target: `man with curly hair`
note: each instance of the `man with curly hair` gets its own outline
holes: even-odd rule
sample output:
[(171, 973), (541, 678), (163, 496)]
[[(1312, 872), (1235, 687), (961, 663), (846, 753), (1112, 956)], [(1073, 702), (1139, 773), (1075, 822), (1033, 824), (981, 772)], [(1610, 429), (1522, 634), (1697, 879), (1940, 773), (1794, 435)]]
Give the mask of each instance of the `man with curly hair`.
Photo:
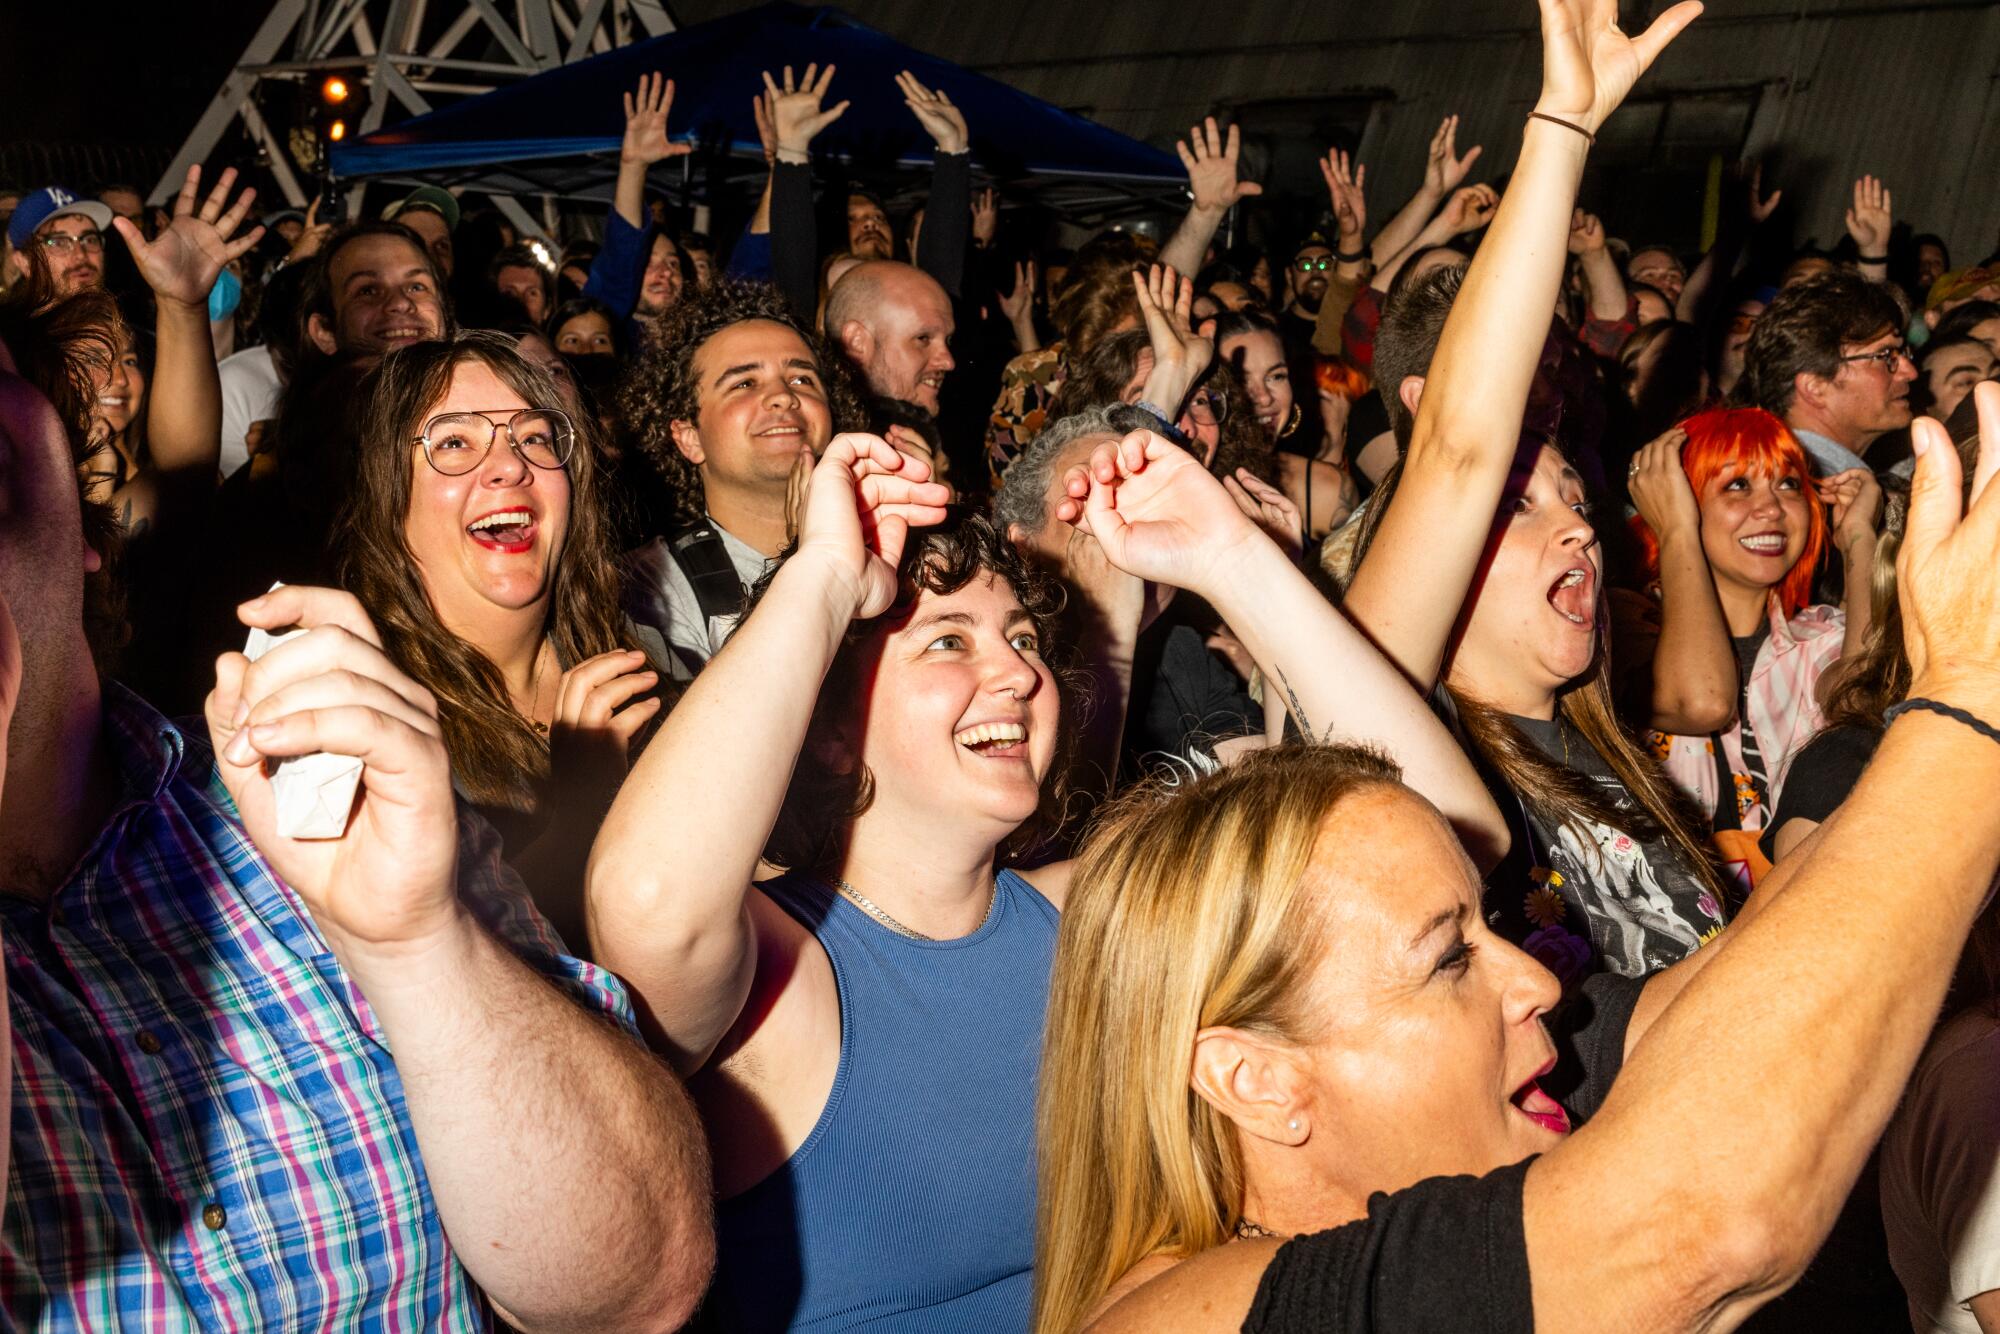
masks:
[(672, 650), (676, 677), (688, 680), (721, 646), (740, 612), (745, 593), (787, 542), (786, 505), (792, 469), (803, 452), (817, 456), (834, 433), (836, 418), (852, 419), (849, 391), (834, 382), (820, 343), (770, 285), (731, 281), (695, 291), (672, 309), (656, 337), (648, 341), (619, 394), (626, 427), (675, 492), (675, 529), (634, 552), (628, 573), (628, 614), (660, 631)]

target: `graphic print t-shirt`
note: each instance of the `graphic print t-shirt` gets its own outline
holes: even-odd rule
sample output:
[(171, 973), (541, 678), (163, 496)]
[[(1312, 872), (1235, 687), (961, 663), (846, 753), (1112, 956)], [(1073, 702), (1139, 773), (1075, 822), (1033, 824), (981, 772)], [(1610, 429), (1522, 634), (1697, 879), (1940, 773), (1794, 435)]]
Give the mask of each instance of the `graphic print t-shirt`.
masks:
[[(1661, 836), (1641, 840), (1622, 830), (1579, 817), (1556, 823), (1522, 803), (1534, 841), (1526, 883), (1499, 884), (1488, 899), (1499, 898), (1497, 927), (1549, 967), (1568, 990), (1582, 977), (1602, 970), (1633, 978), (1662, 969), (1688, 956), (1721, 930), (1722, 909), (1699, 878)], [(1512, 717), (1513, 724), (1551, 759), (1594, 781), (1620, 810), (1640, 811), (1636, 801), (1589, 741), (1565, 722)]]

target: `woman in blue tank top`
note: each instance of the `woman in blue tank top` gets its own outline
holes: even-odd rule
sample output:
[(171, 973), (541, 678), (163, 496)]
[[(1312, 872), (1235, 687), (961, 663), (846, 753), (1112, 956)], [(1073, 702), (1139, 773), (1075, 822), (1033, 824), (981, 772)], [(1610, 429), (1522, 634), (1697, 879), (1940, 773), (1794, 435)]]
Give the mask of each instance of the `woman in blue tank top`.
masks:
[[(654, 1042), (689, 1080), (710, 1132), (719, 1205), (719, 1267), (708, 1309), (716, 1327), (734, 1330), (1009, 1331), (1027, 1328), (1032, 1284), (1035, 1078), (1066, 863), (1022, 873), (1002, 868), (1053, 799), (1063, 732), (1059, 681), (1045, 659), (1055, 594), (983, 517), (944, 522), (947, 495), (923, 466), (870, 435), (835, 437), (811, 472), (796, 546), (760, 590), (745, 620), (688, 691), (621, 789), (592, 854), (588, 904), (595, 956), (631, 985)], [(1305, 722), (1389, 747), (1444, 811), (1492, 831), (1504, 827), (1472, 768), (1430, 712), (1190, 455), (1154, 435), (1104, 436), (1056, 482), (1055, 512), (1130, 576), (1192, 589), (1219, 609)], [(761, 865), (785, 866), (785, 874), (753, 884)]]

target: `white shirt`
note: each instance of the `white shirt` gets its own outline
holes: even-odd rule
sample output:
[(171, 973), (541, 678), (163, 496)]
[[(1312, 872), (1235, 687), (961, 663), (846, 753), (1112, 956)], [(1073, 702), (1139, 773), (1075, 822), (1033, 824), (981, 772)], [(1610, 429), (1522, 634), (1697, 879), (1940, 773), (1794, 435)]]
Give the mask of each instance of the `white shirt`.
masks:
[[(657, 629), (671, 649), (669, 667), (675, 679), (687, 681), (720, 649), (740, 617), (705, 618), (691, 583), (672, 553), (667, 537), (654, 539), (627, 556), (626, 611), (636, 623)], [(710, 520), (745, 590), (761, 578), (770, 562), (762, 554)]]
[(2000, 1287), (2000, 1085), (2000, 1022), (1987, 1007), (1973, 1007), (1955, 1016), (1933, 1035), (1880, 1146), (1881, 1205), (1891, 1263), (1908, 1296), (1913, 1329), (1920, 1334), (1979, 1334), (1979, 1325), (1966, 1305), (1972, 1297)]
[(226, 357), (218, 365), (223, 410), (219, 470), (225, 478), (244, 465), (249, 456), (246, 440), (251, 423), (274, 417), (283, 386), (267, 345), (259, 345)]

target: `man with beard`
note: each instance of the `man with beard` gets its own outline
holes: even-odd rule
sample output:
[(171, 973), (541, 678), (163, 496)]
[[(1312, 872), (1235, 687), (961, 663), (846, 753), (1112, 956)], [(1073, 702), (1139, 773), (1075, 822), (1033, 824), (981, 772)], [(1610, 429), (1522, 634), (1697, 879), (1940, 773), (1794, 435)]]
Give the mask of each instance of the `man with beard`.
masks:
[(101, 202), (84, 199), (75, 192), (56, 185), (34, 191), (16, 207), (9, 221), (7, 234), (11, 249), (10, 261), (20, 279), (31, 275), (37, 254), (47, 268), (54, 298), (60, 299), (103, 284), (105, 229), (111, 225), (113, 210)]
[[(810, 148), (813, 138), (845, 113), (847, 101), (821, 109), (835, 69), (808, 65), (803, 78), (795, 80), (791, 67), (784, 68), (782, 82), (766, 72), (766, 98), (776, 143), (771, 190), (772, 269), (775, 281), (800, 316), (810, 320), (818, 310), (820, 273), (812, 214)], [(928, 90), (906, 71), (896, 79), (907, 105), (934, 140), (934, 163), (931, 189), (916, 264), (954, 299), (960, 291), (971, 228), (969, 137), (964, 116), (945, 93)], [(893, 229), (878, 197), (857, 188), (847, 193), (845, 240), (850, 253), (867, 260), (888, 260), (894, 255)]]
[(1284, 288), (1287, 299), (1278, 321), (1289, 364), (1310, 366), (1313, 355), (1312, 341), (1320, 308), (1336, 263), (1335, 252), (1316, 231), (1307, 237), (1296, 249), (1287, 267)]
[(956, 364), (948, 345), (955, 327), (951, 301), (937, 281), (919, 268), (889, 260), (870, 260), (855, 266), (836, 282), (827, 299), (823, 331), (826, 340), (849, 360), (874, 394), (913, 404), (936, 416), (944, 377)]
[(1862, 466), (1881, 473), (1900, 460), (1864, 457), (1879, 438), (1908, 426), (1912, 417), (1909, 394), (1917, 373), (1903, 338), (1901, 308), (1885, 288), (1850, 271), (1835, 270), (1781, 290), (1757, 320), (1745, 350), (1745, 367), (1738, 395), (1786, 420), (1822, 476)]

